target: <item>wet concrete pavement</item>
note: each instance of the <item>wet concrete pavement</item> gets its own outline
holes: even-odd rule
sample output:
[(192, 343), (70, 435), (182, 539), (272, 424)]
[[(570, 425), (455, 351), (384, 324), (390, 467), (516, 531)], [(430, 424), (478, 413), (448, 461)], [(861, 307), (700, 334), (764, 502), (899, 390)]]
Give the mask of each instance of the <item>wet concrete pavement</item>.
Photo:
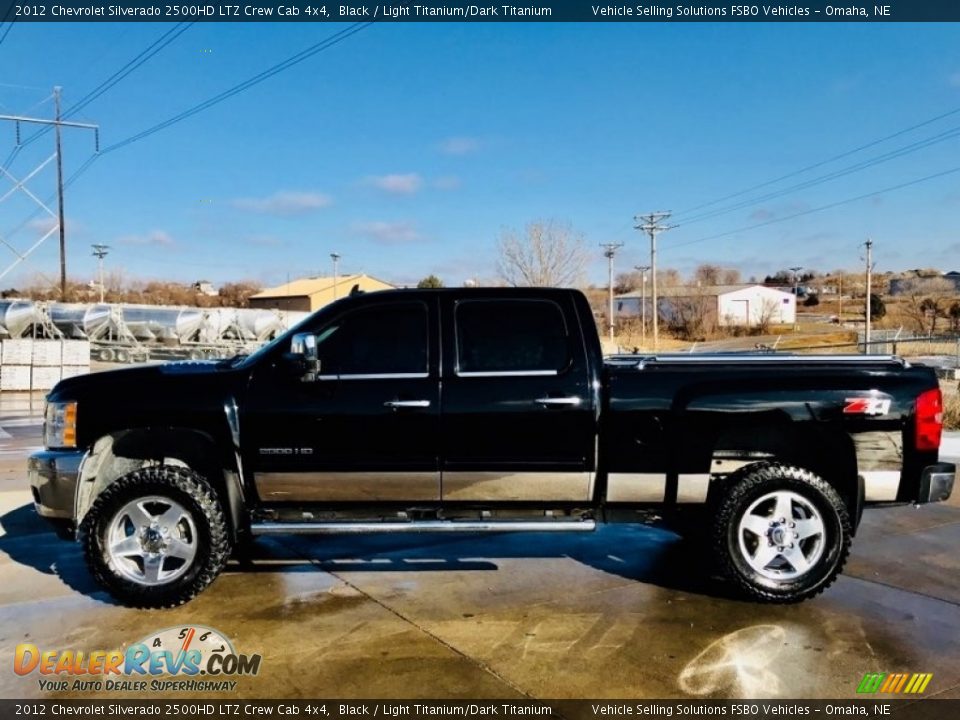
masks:
[[(698, 572), (698, 558), (668, 532), (642, 527), (605, 527), (592, 534), (261, 539), (251, 568), (232, 565), (207, 591), (186, 606), (167, 611), (140, 611), (117, 606), (90, 581), (77, 545), (59, 541), (33, 513), (24, 479), (25, 455), (40, 443), (39, 400), (3, 398), (0, 423), (0, 697), (130, 697), (131, 692), (53, 693), (39, 689), (36, 674), (19, 678), (11, 670), (16, 643), (33, 642), (43, 649), (107, 650), (121, 648), (165, 627), (207, 625), (225, 632), (239, 652), (263, 655), (260, 675), (239, 679), (235, 694), (244, 697), (440, 698), (852, 697), (863, 672), (933, 672), (927, 695), (960, 699), (960, 499), (935, 507), (878, 509), (867, 512), (844, 575), (824, 595), (797, 606), (764, 606), (728, 598), (723, 587)], [(960, 456), (960, 442), (953, 440), (948, 451)], [(208, 697), (233, 697), (234, 693), (202, 693)]]

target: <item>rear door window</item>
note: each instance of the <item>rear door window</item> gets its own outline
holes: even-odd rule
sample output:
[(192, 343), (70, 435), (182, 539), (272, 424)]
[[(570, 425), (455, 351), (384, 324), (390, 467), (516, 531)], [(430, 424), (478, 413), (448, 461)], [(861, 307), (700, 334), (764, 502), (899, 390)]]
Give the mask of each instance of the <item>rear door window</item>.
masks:
[(455, 312), (457, 351), (457, 375), (464, 376), (506, 375), (557, 375), (570, 365), (570, 340), (562, 310), (555, 302), (536, 300), (471, 300), (458, 303)]

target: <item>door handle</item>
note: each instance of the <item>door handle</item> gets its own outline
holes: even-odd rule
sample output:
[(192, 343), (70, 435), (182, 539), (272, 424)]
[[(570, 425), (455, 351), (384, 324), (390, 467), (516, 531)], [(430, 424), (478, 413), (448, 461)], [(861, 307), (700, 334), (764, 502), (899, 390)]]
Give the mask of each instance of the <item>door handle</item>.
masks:
[(555, 397), (539, 398), (534, 401), (537, 403), (546, 406), (578, 406), (582, 401), (581, 397), (572, 396), (574, 397)]
[(430, 400), (392, 400), (384, 403), (384, 407), (396, 409), (401, 408), (429, 408), (431, 403)]

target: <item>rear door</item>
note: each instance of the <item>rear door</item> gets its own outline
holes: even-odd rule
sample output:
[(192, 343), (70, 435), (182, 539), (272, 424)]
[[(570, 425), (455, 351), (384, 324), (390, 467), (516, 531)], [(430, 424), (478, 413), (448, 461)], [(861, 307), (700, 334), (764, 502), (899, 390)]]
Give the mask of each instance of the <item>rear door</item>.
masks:
[(442, 493), (444, 501), (493, 502), (542, 501), (581, 502), (591, 499), (595, 465), (595, 410), (585, 350), (569, 293), (556, 293), (547, 297), (496, 295), (461, 298), (443, 297), (444, 358), (442, 422)]

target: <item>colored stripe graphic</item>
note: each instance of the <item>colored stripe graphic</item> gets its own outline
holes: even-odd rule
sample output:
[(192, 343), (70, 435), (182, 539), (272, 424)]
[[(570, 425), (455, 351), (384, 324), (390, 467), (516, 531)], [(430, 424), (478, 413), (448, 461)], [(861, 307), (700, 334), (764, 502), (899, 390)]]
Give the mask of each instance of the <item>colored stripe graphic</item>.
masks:
[(895, 693), (920, 694), (924, 692), (932, 679), (933, 673), (865, 673), (856, 691), (858, 693)]

